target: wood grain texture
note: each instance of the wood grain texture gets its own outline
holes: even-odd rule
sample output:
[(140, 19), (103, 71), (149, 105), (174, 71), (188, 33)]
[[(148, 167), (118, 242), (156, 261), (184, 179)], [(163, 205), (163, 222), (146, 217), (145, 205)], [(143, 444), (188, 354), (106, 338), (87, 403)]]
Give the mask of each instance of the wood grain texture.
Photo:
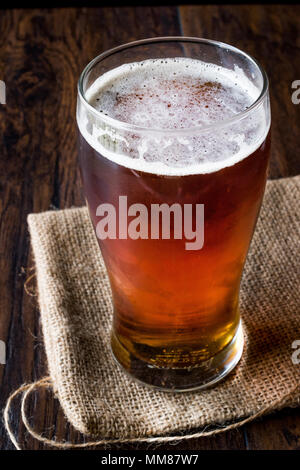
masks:
[(299, 130), (300, 114), (300, 106), (294, 105), (291, 100), (292, 91), (291, 84), (300, 77), (300, 25), (300, 5), (221, 5), (215, 6), (210, 5), (206, 6), (180, 6), (180, 12), (183, 35), (203, 37), (229, 43), (249, 53), (258, 60), (265, 69), (269, 77), (272, 115), (272, 156), (270, 168), (270, 177), (275, 178), (299, 174), (300, 170), (300, 160), (299, 156), (300, 138)]
[[(7, 104), (0, 106), (0, 137), (1, 141), (0, 166), (0, 286), (1, 290), (0, 327), (0, 339), (5, 341), (7, 346), (7, 364), (0, 366), (0, 408), (2, 409), (9, 393), (23, 383), (38, 379), (47, 373), (36, 297), (28, 296), (24, 291), (24, 281), (31, 273), (33, 262), (30, 252), (26, 220), (28, 213), (60, 208), (83, 204), (77, 170), (77, 162), (75, 112), (77, 79), (84, 65), (101, 52), (121, 43), (152, 36), (181, 34), (210, 37), (234, 44), (252, 53), (264, 64), (271, 78), (274, 141), (271, 177), (292, 175), (299, 172), (298, 146), (299, 142), (298, 128), (300, 108), (290, 103), (290, 82), (300, 78), (299, 61), (299, 7), (255, 7), (233, 6), (204, 7), (186, 6), (179, 8), (171, 7), (103, 8), (14, 10), (0, 11), (0, 79), (5, 81), (7, 88)], [(293, 449), (300, 448), (300, 410), (285, 410), (243, 428), (212, 438), (193, 440), (170, 446), (159, 446), (160, 450), (209, 449)], [(65, 420), (57, 402), (48, 392), (41, 392), (30, 404), (29, 415), (33, 417), (35, 429), (46, 431), (47, 436), (79, 442), (81, 438)], [(27, 436), (19, 422), (18, 401), (12, 414), (13, 428), (24, 448), (43, 449), (41, 445)], [(13, 449), (0, 421), (0, 449)], [(156, 446), (141, 444), (118, 447), (124, 449), (150, 449)]]

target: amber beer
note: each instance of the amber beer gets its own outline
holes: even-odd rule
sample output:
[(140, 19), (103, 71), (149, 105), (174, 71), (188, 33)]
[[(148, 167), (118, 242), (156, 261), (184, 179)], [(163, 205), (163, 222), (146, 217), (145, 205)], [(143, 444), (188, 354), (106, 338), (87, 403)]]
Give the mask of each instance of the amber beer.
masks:
[[(112, 292), (114, 310), (111, 342), (114, 358), (134, 377), (153, 386), (173, 390), (188, 390), (214, 383), (225, 375), (236, 365), (242, 353), (243, 341), (239, 310), (239, 290), (243, 268), (263, 197), (268, 168), (270, 141), (268, 130), (270, 123), (267, 93), (262, 97), (265, 76), (256, 63), (250, 62), (260, 82), (251, 88), (250, 79), (222, 68), (185, 58), (166, 58), (160, 60), (137, 62), (108, 71), (90, 85), (83, 100), (79, 101), (77, 118), (80, 131), (80, 167), (84, 191), (95, 232), (100, 219), (96, 209), (103, 203), (116, 207), (116, 236), (98, 240), (107, 269)], [(151, 239), (151, 209), (154, 204), (175, 204), (204, 205), (204, 242), (201, 249), (187, 250), (185, 237), (174, 238), (174, 219), (170, 216), (170, 238)], [(142, 204), (148, 209), (147, 224), (149, 237), (133, 239), (126, 233), (119, 234), (120, 216), (119, 195), (126, 195), (128, 207), (134, 204)], [(128, 225), (134, 217), (127, 214)], [(195, 211), (191, 225), (195, 226)], [(233, 48), (235, 54), (244, 54)], [(253, 100), (258, 108), (253, 110)]]

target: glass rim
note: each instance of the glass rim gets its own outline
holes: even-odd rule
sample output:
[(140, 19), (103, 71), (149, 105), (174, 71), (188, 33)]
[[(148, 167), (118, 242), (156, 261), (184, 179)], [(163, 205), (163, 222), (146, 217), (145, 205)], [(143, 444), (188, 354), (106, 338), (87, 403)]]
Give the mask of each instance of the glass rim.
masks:
[[(78, 96), (84, 105), (90, 112), (109, 125), (118, 129), (140, 133), (162, 134), (165, 135), (200, 133), (225, 127), (239, 121), (245, 117), (251, 114), (259, 107), (266, 97), (269, 91), (269, 83), (267, 75), (264, 69), (256, 59), (249, 54), (236, 47), (226, 43), (209, 39), (184, 36), (164, 36), (160, 37), (156, 37), (139, 40), (123, 44), (107, 50), (97, 56), (88, 63), (80, 75), (77, 86)], [(85, 93), (83, 89), (83, 83), (85, 78), (92, 68), (99, 62), (108, 57), (124, 50), (143, 45), (161, 42), (186, 42), (208, 44), (223, 48), (237, 53), (245, 57), (254, 64), (261, 74), (263, 82), (262, 89), (257, 99), (246, 109), (234, 115), (233, 117), (202, 126), (197, 126), (185, 128), (170, 129), (166, 128), (153, 128), (140, 126), (116, 119), (106, 115), (98, 111), (89, 103), (85, 97)]]

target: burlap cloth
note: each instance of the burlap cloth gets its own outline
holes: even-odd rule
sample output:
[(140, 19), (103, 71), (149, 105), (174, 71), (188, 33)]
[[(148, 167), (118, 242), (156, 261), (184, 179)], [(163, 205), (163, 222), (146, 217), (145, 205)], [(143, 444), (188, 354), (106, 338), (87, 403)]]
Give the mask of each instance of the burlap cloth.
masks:
[(50, 376), (64, 412), (75, 428), (87, 434), (110, 438), (133, 438), (141, 436), (179, 434), (213, 426), (219, 427), (265, 410), (269, 412), (287, 405), (300, 404), (300, 366), (292, 362), (292, 343), (300, 337), (299, 290), (299, 220), (300, 176), (276, 181), (268, 181), (263, 206), (244, 271), (240, 303), (246, 341), (243, 357), (238, 367), (224, 380), (214, 387), (203, 391), (175, 394), (153, 390), (137, 383), (124, 374), (112, 359), (109, 344), (112, 307), (109, 284), (103, 262), (86, 208), (76, 208), (29, 215), (28, 220), (36, 267), (42, 326)]

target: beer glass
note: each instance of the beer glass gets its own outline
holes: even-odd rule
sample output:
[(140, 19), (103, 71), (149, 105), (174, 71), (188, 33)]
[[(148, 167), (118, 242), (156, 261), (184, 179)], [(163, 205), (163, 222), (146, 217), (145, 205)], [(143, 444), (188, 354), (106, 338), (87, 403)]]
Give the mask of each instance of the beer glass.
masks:
[(103, 53), (90, 62), (81, 74), (78, 87), (77, 121), (79, 129), (79, 159), (82, 183), (90, 215), (109, 277), (113, 303), (113, 319), (111, 335), (112, 354), (118, 364), (133, 377), (144, 383), (164, 390), (181, 391), (204, 388), (222, 379), (237, 365), (243, 351), (243, 335), (239, 309), (239, 289), (244, 264), (261, 205), (267, 176), (270, 144), (270, 115), (268, 81), (264, 71), (254, 58), (234, 47), (210, 40), (180, 37), (164, 37), (144, 40), (126, 44)]

